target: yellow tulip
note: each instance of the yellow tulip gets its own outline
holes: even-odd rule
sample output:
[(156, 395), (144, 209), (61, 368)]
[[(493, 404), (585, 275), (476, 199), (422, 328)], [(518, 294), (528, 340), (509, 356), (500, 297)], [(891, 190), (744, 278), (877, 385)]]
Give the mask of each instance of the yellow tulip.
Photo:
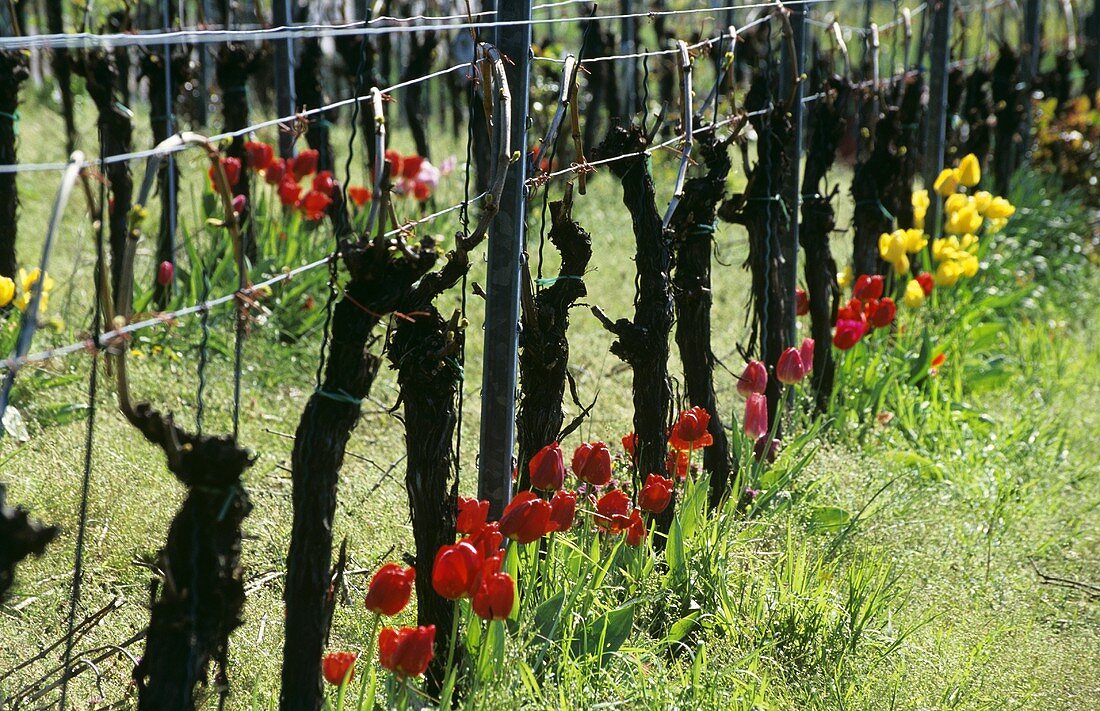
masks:
[[(21, 311), (25, 311), (29, 305), (33, 293), (29, 291), (25, 291), (13, 300), (13, 304)], [(38, 314), (41, 315), (45, 313), (48, 307), (49, 299), (49, 292), (43, 291), (40, 298), (38, 308)]]
[(930, 201), (928, 191), (924, 189), (915, 191), (914, 190), (911, 200), (914, 210), (918, 210), (923, 214), (930, 205)]
[(967, 195), (960, 193), (952, 193), (946, 200), (944, 205), (946, 213), (954, 213), (967, 206), (970, 201)]
[(1007, 218), (991, 218), (988, 220), (987, 233), (990, 234), (994, 234), (1000, 231), (1007, 223)]
[(973, 198), (975, 207), (979, 213), (984, 215), (989, 207), (994, 197), (987, 191), (979, 191), (974, 194)]
[(945, 198), (954, 193), (959, 185), (958, 172), (953, 169), (944, 169), (935, 180), (933, 184), (933, 188), (937, 194)]
[(977, 236), (973, 234), (965, 234), (960, 241), (960, 249), (964, 250), (968, 252), (972, 252), (976, 250), (978, 242)]
[(943, 261), (937, 268), (933, 276), (935, 285), (942, 287), (949, 287), (954, 286), (962, 275), (962, 271), (958, 264), (953, 261)]
[(905, 241), (903, 232), (895, 232), (893, 233), (884, 233), (880, 236), (879, 245), (880, 256), (887, 262), (894, 263), (901, 257), (905, 256)]
[(906, 286), (903, 298), (903, 302), (907, 307), (914, 308), (918, 308), (925, 302), (926, 296), (924, 290), (919, 283), (914, 279), (910, 279)]
[(993, 219), (1005, 219), (1011, 217), (1015, 212), (1015, 207), (1007, 200), (1001, 197), (994, 197), (991, 201), (986, 211), (986, 216)]
[(843, 271), (837, 274), (837, 280), (838, 286), (842, 289), (847, 289), (852, 284), (853, 278), (853, 272), (850, 265), (846, 265)]
[(977, 158), (974, 154), (967, 154), (960, 162), (958, 169), (958, 181), (965, 187), (974, 187), (980, 182), (981, 176), (980, 164)]
[(900, 276), (908, 274), (910, 269), (910, 262), (907, 255), (906, 256), (903, 252), (898, 259), (892, 262), (895, 273)]
[(963, 275), (967, 277), (972, 277), (979, 271), (979, 261), (975, 255), (969, 255), (958, 263)]
[[(18, 274), (21, 285), (24, 292), (29, 292), (39, 280), (41, 273), (37, 267), (28, 274), (25, 269), (20, 268)], [(52, 290), (54, 286), (54, 280), (47, 274), (43, 278), (42, 288), (44, 293)]]
[(15, 284), (12, 278), (0, 276), (0, 308), (6, 307), (13, 300), (15, 291)]
[(904, 231), (905, 253), (914, 254), (920, 251), (926, 247), (928, 242), (928, 238), (921, 229), (912, 228)]

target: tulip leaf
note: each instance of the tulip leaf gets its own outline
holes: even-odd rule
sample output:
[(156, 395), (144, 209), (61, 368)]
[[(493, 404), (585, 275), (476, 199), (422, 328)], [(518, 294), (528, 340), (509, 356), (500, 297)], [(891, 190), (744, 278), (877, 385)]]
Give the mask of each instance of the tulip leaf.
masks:
[(810, 527), (813, 532), (821, 532), (839, 529), (849, 523), (851, 519), (851, 514), (846, 510), (836, 507), (823, 506), (814, 508), (810, 515)]
[(533, 622), (537, 636), (546, 641), (551, 641), (555, 635), (557, 626), (565, 600), (565, 592), (562, 591), (542, 602), (536, 609), (533, 616)]
[(708, 490), (707, 479), (705, 476), (694, 482), (689, 480), (680, 507), (680, 522), (684, 540), (689, 539), (693, 537), (699, 522), (702, 519)]
[(682, 618), (672, 625), (665, 639), (665, 644), (674, 644), (683, 640), (696, 626), (701, 615), (701, 611), (697, 610)]
[(686, 554), (684, 546), (684, 538), (679, 516), (674, 518), (669, 533), (666, 547), (665, 555), (669, 570), (668, 575), (669, 579), (674, 581), (681, 580), (686, 573)]
[(633, 626), (634, 604), (632, 603), (600, 615), (579, 631), (573, 640), (572, 651), (575, 657), (597, 656), (599, 665), (605, 664), (612, 654), (619, 650), (629, 636)]

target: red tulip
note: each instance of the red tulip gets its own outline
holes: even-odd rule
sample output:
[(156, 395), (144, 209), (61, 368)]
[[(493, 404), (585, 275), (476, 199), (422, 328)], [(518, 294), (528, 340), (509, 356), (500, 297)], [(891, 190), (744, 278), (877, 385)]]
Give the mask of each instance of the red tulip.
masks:
[(406, 156), (402, 158), (399, 168), (395, 166), (395, 171), (399, 170), (401, 177), (412, 180), (416, 178), (424, 160), (422, 156), (415, 155)]
[(247, 198), (244, 194), (234, 196), (231, 202), (233, 212), (239, 214), (243, 212), (247, 204)]
[(384, 152), (384, 160), (389, 162), (391, 165), (391, 177), (395, 177), (401, 175), (402, 169), (402, 156), (395, 150), (391, 149)]
[(420, 181), (415, 181), (413, 184), (413, 188), (412, 193), (415, 199), (420, 202), (424, 202), (428, 200), (431, 195), (431, 186), (424, 182)]
[(357, 653), (344, 651), (328, 653), (322, 659), (322, 670), (324, 678), (330, 685), (340, 686), (354, 678), (354, 666), (357, 659)]
[(319, 152), (314, 149), (308, 149), (302, 151), (295, 157), (288, 160), (288, 169), (296, 180), (300, 180), (304, 177), (310, 175), (316, 171), (319, 157)]
[(379, 660), (382, 667), (394, 673), (399, 677), (416, 676), (423, 674), (432, 658), (435, 635), (435, 625), (418, 627), (383, 628), (379, 636)]
[(372, 199), (372, 191), (368, 188), (360, 186), (350, 186), (348, 189), (348, 196), (357, 207), (363, 207), (366, 203)]
[(796, 314), (800, 316), (808, 314), (810, 306), (808, 294), (803, 288), (796, 288), (795, 297), (796, 295)]
[[(575, 450), (572, 458), (571, 467), (578, 479), (596, 486), (604, 486), (611, 480), (611, 456), (608, 446), (603, 442), (586, 442), (578, 446)], [(630, 453), (633, 457), (633, 448)], [(626, 442), (624, 437), (624, 447)]]
[(550, 504), (530, 491), (522, 491), (506, 507), (500, 520), (500, 530), (503, 535), (521, 544), (526, 544), (537, 540), (547, 532), (550, 520), (551, 508)]
[(858, 277), (853, 288), (853, 296), (861, 301), (881, 298), (884, 290), (884, 278), (880, 275), (869, 275), (863, 274)]
[(674, 480), (655, 474), (650, 474), (647, 479), (638, 497), (638, 505), (642, 510), (657, 514), (665, 510), (670, 503), (674, 487)]
[(460, 496), (457, 502), (457, 509), (456, 532), (463, 535), (475, 533), (486, 524), (489, 508), (489, 502)]
[[(241, 170), (241, 163), (239, 159), (235, 157), (227, 157), (221, 159), (221, 163), (224, 170), (227, 181), (230, 188), (235, 187), (240, 178)], [(215, 169), (212, 165), (208, 170), (208, 175), (213, 189), (218, 190), (218, 185), (215, 179)]]
[(462, 541), (456, 544), (446, 545), (438, 550), (434, 560), (432, 571), (432, 588), (441, 596), (448, 599), (457, 599), (472, 594), (475, 590), (482, 571), (483, 558), (475, 547), (469, 542)]
[(804, 338), (799, 350), (801, 359), (806, 373), (810, 373), (813, 368), (815, 341), (811, 338)]
[(688, 450), (709, 446), (713, 443), (713, 437), (708, 431), (710, 415), (704, 407), (696, 406), (688, 410), (682, 411), (670, 433), (669, 444), (677, 449)]
[(290, 177), (286, 176), (279, 185), (278, 190), (280, 201), (285, 207), (292, 207), (296, 206), (302, 190), (301, 186)]
[(859, 342), (866, 332), (866, 324), (861, 320), (842, 319), (837, 321), (833, 342), (834, 346), (841, 350), (847, 350), (853, 347)]
[(837, 322), (844, 320), (849, 320), (865, 322), (866, 318), (864, 310), (864, 303), (857, 299), (852, 298), (846, 305), (838, 309)]
[(331, 197), (336, 187), (332, 172), (325, 170), (317, 173), (314, 177), (312, 183), (312, 189), (325, 195)]
[(896, 313), (896, 305), (892, 298), (886, 297), (877, 303), (874, 308), (868, 316), (868, 320), (873, 327), (880, 328), (886, 327), (891, 324), (894, 320)]
[(625, 452), (629, 454), (632, 461), (636, 458), (636, 449), (638, 438), (636, 433), (632, 432), (623, 436), (621, 441)]
[(634, 508), (629, 518), (629, 523), (627, 527), (627, 537), (626, 541), (629, 546), (638, 546), (644, 541), (647, 535), (645, 524), (638, 510)]
[(500, 548), (503, 542), (504, 537), (500, 531), (500, 524), (497, 522), (491, 522), (486, 524), (480, 529), (473, 534), (463, 539), (459, 542), (467, 542), (474, 546), (478, 552), (483, 558), (487, 558), (495, 554)]
[(266, 143), (249, 141), (244, 144), (247, 166), (251, 169), (257, 171), (266, 169), (274, 158), (274, 148)]
[(550, 502), (551, 509), (550, 520), (550, 530), (561, 532), (567, 531), (572, 527), (575, 517), (577, 496), (575, 492), (562, 489), (556, 492)]
[(666, 459), (665, 465), (667, 473), (674, 474), (681, 480), (686, 479), (690, 464), (690, 455), (688, 451), (673, 448), (669, 450)]
[(539, 450), (531, 459), (529, 465), (530, 483), (535, 488), (547, 491), (554, 491), (562, 487), (566, 474), (563, 456), (559, 444), (555, 441)]
[(158, 284), (162, 287), (166, 287), (171, 284), (174, 278), (174, 266), (172, 262), (168, 261), (163, 261), (159, 264), (156, 279)]
[(915, 277), (915, 278), (923, 290), (926, 297), (932, 293), (934, 285), (934, 277), (928, 272), (922, 272)]
[(754, 393), (764, 393), (766, 389), (768, 376), (766, 367), (761, 361), (753, 360), (748, 363), (738, 380), (737, 387), (738, 393), (747, 398)]
[(264, 180), (270, 185), (279, 185), (283, 180), (286, 175), (287, 166), (285, 161), (281, 158), (274, 158), (264, 169)]
[(473, 611), (480, 617), (487, 620), (504, 620), (511, 614), (515, 599), (515, 586), (512, 578), (509, 574), (502, 572), (495, 572), (484, 577), (477, 592), (472, 596), (471, 603)]
[(754, 440), (760, 438), (768, 432), (769, 428), (767, 401), (763, 394), (754, 393), (747, 398), (743, 428), (744, 432)]
[(776, 377), (781, 383), (788, 384), (793, 384), (799, 382), (804, 378), (806, 370), (801, 358), (800, 351), (794, 348), (787, 348), (782, 353), (779, 358), (776, 368)]
[(595, 524), (601, 528), (612, 533), (621, 533), (629, 524), (629, 515), (631, 504), (630, 498), (620, 489), (614, 489), (604, 494), (596, 503)]
[(380, 568), (371, 579), (365, 601), (365, 605), (367, 609), (378, 614), (393, 616), (402, 611), (409, 601), (415, 577), (415, 571), (413, 567), (405, 568), (395, 563), (387, 563)]
[(305, 216), (308, 220), (317, 221), (323, 219), (327, 208), (332, 204), (332, 199), (323, 193), (311, 190), (301, 200), (299, 206)]

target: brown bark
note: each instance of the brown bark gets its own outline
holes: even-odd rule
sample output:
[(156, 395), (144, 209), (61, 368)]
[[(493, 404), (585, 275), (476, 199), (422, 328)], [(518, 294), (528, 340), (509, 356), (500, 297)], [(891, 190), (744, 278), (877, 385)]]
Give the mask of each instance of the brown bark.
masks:
[(60, 532), (60, 528), (53, 526), (45, 526), (35, 521), (30, 520), (28, 512), (20, 507), (12, 508), (6, 504), (6, 487), (0, 483), (0, 602), (4, 599), (14, 580), (15, 566), (28, 556), (42, 556), (47, 545), (55, 539)]
[[(0, 51), (0, 163), (9, 164), (17, 163), (16, 139), (20, 84), (29, 76), (29, 61), (26, 53), (17, 51)], [(18, 206), (17, 173), (0, 173), (0, 276), (14, 277), (18, 266), (16, 253), (17, 235), (17, 214)]]

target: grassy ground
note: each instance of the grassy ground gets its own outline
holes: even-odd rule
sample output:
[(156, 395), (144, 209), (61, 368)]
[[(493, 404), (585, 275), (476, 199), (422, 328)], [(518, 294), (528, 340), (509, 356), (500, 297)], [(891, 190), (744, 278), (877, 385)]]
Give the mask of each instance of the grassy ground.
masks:
[[(657, 659), (637, 650), (590, 678), (561, 678), (530, 706), (582, 707), (627, 700), (645, 706), (801, 708), (1088, 708), (1100, 702), (1100, 615), (1086, 592), (1043, 582), (1038, 572), (1094, 584), (1100, 581), (1100, 490), (1094, 441), (1100, 433), (1100, 366), (1095, 358), (1098, 303), (1091, 297), (1052, 292), (1045, 308), (1022, 311), (996, 343), (1010, 377), (990, 390), (966, 390), (956, 418), (935, 428), (935, 442), (906, 448), (887, 422), (861, 440), (832, 434), (802, 475), (804, 494), (792, 509), (741, 531), (728, 584), (741, 592), (740, 633), (708, 639), (708, 664), (693, 678), (690, 660)], [(281, 581), (290, 524), (289, 439), (311, 388), (319, 343), (316, 333), (290, 346), (259, 327), (246, 344), (242, 441), (260, 456), (246, 479), (255, 509), (246, 522), (245, 570), (254, 585), (232, 645), (233, 709), (263, 702), (276, 690), (282, 638)], [(160, 457), (121, 420), (108, 384), (99, 393), (81, 612), (93, 612), (117, 597), (123, 604), (77, 645), (78, 651), (126, 640), (146, 622), (149, 571), (137, 563), (154, 556), (182, 494)], [(12, 500), (66, 529), (47, 556), (22, 567), (14, 593), (0, 610), (0, 674), (61, 636), (67, 611), (86, 421), (80, 416), (67, 423), (32, 424), (29, 443), (0, 442), (0, 475)], [(396, 545), (392, 558), (411, 548), (402, 475), (403, 428), (387, 411), (397, 397), (393, 375), (386, 371), (378, 382), (348, 449), (356, 454), (342, 471), (335, 537), (348, 538), (352, 569), (371, 568)], [(589, 299), (615, 317), (631, 313), (633, 234), (617, 188), (605, 175), (577, 205), (577, 219), (592, 232), (595, 245)], [(613, 441), (630, 429), (630, 375), (607, 350), (610, 339), (584, 309), (574, 312), (571, 365), (583, 399), (600, 398), (581, 435)], [(135, 391), (188, 421), (195, 409), (198, 330), (193, 323), (150, 335), (136, 360)], [(745, 234), (722, 224), (715, 238), (723, 266), (716, 267), (714, 350), (732, 371), (740, 368), (736, 343), (743, 335)], [(91, 238), (79, 206), (70, 209), (53, 272), (73, 296), (64, 314), (71, 325), (85, 321)], [(479, 412), (481, 302), (472, 296), (466, 366), (462, 489), (472, 491)], [(814, 621), (842, 607), (858, 574), (883, 583), (866, 640), (831, 638)], [(24, 394), (21, 405), (31, 418), (47, 403), (82, 403), (90, 358), (80, 355), (44, 366), (54, 376), (76, 375), (71, 384)], [(122, 655), (100, 664), (101, 686), (86, 672), (75, 683), (78, 699), (90, 706), (123, 698), (129, 663)], [(216, 352), (207, 374), (207, 429), (229, 427), (230, 352)], [(21, 147), (26, 160), (55, 159), (60, 126), (46, 111), (27, 110)], [(359, 605), (366, 579), (350, 577), (350, 603), (338, 609), (333, 646), (360, 646), (366, 621)], [(39, 239), (31, 225), (43, 224), (56, 175), (21, 182), (27, 246)], [(815, 529), (809, 512), (825, 504), (864, 514), (844, 536)], [(57, 652), (0, 682), (11, 695), (56, 665)], [(730, 374), (719, 369), (719, 399), (731, 411), (738, 406)], [(460, 197), (460, 179), (452, 177), (439, 196), (441, 206)], [(231, 328), (224, 315), (211, 321), (214, 332), (228, 339)], [(432, 231), (448, 235), (456, 225), (442, 220)], [(532, 223), (532, 259), (538, 231), (537, 211)], [(477, 263), (472, 280), (483, 282), (483, 265)], [(36, 252), (25, 245), (21, 256), (29, 263)], [(84, 107), (80, 122), (90, 126), (91, 111)], [(647, 637), (639, 631), (634, 646), (644, 648)]]

